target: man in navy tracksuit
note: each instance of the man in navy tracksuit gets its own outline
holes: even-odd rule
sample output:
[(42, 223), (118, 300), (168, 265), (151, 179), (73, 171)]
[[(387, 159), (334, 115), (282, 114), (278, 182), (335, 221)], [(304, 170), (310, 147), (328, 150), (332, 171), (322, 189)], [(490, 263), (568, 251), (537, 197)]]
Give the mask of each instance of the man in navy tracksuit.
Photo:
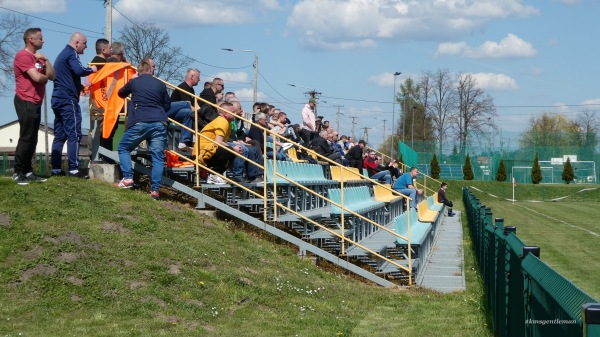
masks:
[(69, 166), (68, 176), (89, 179), (89, 176), (79, 172), (78, 154), (80, 141), (82, 136), (81, 125), (82, 116), (79, 104), (79, 99), (82, 87), (81, 78), (97, 71), (96, 65), (89, 68), (82, 65), (78, 56), (87, 48), (87, 38), (82, 34), (78, 32), (72, 35), (68, 44), (58, 56), (55, 62), (55, 74), (54, 87), (51, 100), (51, 106), (54, 112), (54, 137), (51, 156), (53, 176), (62, 176), (67, 175), (61, 168), (62, 150), (66, 141)]

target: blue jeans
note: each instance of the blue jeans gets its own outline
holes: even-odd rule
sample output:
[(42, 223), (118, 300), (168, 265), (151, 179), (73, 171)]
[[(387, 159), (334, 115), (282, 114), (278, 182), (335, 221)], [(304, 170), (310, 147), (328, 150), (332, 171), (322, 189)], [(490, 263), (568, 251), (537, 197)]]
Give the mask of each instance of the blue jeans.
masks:
[(416, 204), (416, 201), (417, 191), (414, 189), (407, 188), (403, 189), (395, 189), (394, 187), (394, 191), (395, 190), (402, 194), (411, 198), (409, 206), (412, 208), (414, 208)]
[(389, 171), (385, 170), (377, 173), (370, 177), (371, 179), (375, 180), (382, 181), (386, 184), (391, 184), (392, 180)]
[(165, 123), (161, 122), (140, 122), (130, 127), (126, 130), (118, 147), (120, 165), (124, 179), (133, 179), (132, 161), (130, 153), (145, 139), (148, 143), (148, 148), (151, 154), (152, 167), (151, 180), (151, 191), (158, 191), (161, 185), (161, 181), (163, 173), (165, 158), (165, 152), (167, 132), (167, 127)]
[(253, 146), (249, 146), (232, 143), (230, 141), (229, 145), (231, 146), (240, 145), (242, 148), (242, 155), (249, 160), (245, 160), (237, 155), (234, 160), (233, 165), (231, 170), (233, 176), (238, 177), (242, 177), (244, 170), (246, 170), (246, 176), (249, 178), (254, 178), (258, 176), (263, 174), (262, 169), (254, 164), (252, 163), (254, 162), (262, 164), (262, 157), (257, 149)]
[(82, 118), (79, 102), (71, 100), (52, 99), (52, 108), (55, 115), (54, 124), (54, 139), (52, 145), (51, 156), (52, 170), (61, 170), (62, 152), (65, 142), (67, 142), (67, 150), (69, 167), (69, 171), (78, 170), (79, 163), (78, 158), (79, 147), (82, 136), (81, 124)]
[[(193, 112), (189, 101), (177, 101), (175, 102), (171, 102), (171, 107), (166, 113), (169, 118), (173, 119), (191, 129), (194, 129), (193, 117)], [(181, 133), (180, 143), (192, 143), (192, 132), (186, 129), (182, 128)]]

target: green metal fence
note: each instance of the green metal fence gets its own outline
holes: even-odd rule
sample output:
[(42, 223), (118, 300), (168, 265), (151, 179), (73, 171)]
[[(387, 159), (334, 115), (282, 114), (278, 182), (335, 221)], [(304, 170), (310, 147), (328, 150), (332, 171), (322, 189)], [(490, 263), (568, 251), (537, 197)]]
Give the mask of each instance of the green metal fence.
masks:
[(487, 290), (487, 303), (491, 317), (491, 327), (495, 336), (503, 337), (536, 336), (558, 336), (573, 337), (577, 336), (600, 337), (600, 303), (579, 289), (572, 283), (539, 259), (540, 251), (539, 247), (525, 245), (516, 235), (516, 227), (505, 226), (502, 218), (493, 219), (492, 211), (483, 204), (468, 188), (463, 188), (463, 198), (476, 256)]

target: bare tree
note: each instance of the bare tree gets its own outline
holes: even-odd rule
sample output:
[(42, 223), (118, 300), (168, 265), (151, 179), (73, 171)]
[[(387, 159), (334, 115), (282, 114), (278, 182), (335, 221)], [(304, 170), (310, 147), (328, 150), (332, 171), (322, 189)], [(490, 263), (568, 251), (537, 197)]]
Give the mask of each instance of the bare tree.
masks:
[(154, 75), (163, 79), (168, 82), (175, 81), (179, 81), (183, 79), (185, 71), (190, 63), (191, 59), (183, 55), (180, 47), (170, 47), (170, 36), (168, 32), (152, 23), (142, 23), (142, 24), (131, 26), (126, 26), (121, 33), (120, 40), (126, 47), (125, 53), (129, 62), (136, 66), (144, 57), (151, 57), (155, 60), (156, 69)]
[(430, 112), (433, 118), (434, 130), (438, 141), (439, 153), (442, 153), (444, 139), (450, 126), (449, 121), (453, 112), (456, 107), (456, 93), (452, 79), (449, 70), (445, 69), (443, 70), (439, 69), (434, 73), (430, 73), (427, 75), (431, 78), (432, 84), (432, 101), (430, 107)]
[(24, 16), (19, 16), (11, 14), (0, 15), (0, 94), (4, 95), (7, 91), (14, 78), (13, 62), (16, 52), (24, 46), (23, 39), (23, 34), (30, 24), (28, 17)]
[(497, 116), (492, 97), (477, 86), (477, 80), (470, 74), (463, 74), (461, 73), (457, 75), (456, 86), (456, 92), (458, 103), (458, 112), (453, 121), (456, 128), (461, 154), (465, 154), (465, 150), (467, 141), (469, 135), (478, 136), (482, 135), (491, 128), (495, 130), (496, 128), (493, 117)]
[(578, 154), (584, 158), (591, 160), (599, 143), (598, 132), (600, 129), (600, 120), (594, 111), (586, 110), (578, 114), (576, 118), (575, 123), (578, 129), (577, 142), (577, 146), (580, 151)]

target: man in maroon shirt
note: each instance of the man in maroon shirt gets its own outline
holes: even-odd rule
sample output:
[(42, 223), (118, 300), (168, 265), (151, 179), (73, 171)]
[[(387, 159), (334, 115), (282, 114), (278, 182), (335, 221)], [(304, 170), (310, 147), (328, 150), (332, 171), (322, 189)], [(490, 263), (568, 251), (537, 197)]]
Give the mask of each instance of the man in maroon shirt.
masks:
[(451, 217), (455, 215), (456, 214), (452, 212), (453, 203), (446, 198), (445, 190), (448, 188), (448, 184), (446, 182), (442, 182), (440, 190), (438, 192), (438, 202), (442, 203), (448, 207), (448, 216)]
[(38, 52), (44, 44), (41, 28), (28, 28), (24, 34), (25, 48), (16, 54), (13, 65), (14, 69), (16, 86), (14, 103), (20, 127), (20, 134), (15, 153), (15, 165), (13, 179), (20, 185), (25, 185), (33, 181), (42, 182), (47, 180), (37, 176), (33, 173), (32, 160), (37, 146), (39, 126), (41, 119), (41, 106), (45, 93), (45, 84), (50, 80), (54, 80), (55, 76), (54, 69), (49, 59), (44, 55)]

